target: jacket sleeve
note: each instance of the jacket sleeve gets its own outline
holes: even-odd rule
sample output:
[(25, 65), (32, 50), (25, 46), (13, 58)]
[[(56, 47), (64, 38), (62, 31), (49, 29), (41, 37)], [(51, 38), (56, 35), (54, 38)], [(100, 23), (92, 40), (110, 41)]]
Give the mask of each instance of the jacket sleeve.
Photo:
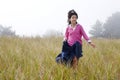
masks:
[(84, 38), (87, 42), (91, 42), (90, 38), (88, 37), (84, 30), (82, 26), (79, 27), (82, 29), (80, 29)]
[(68, 33), (68, 28), (67, 26), (64, 38), (64, 40), (68, 40), (69, 31)]

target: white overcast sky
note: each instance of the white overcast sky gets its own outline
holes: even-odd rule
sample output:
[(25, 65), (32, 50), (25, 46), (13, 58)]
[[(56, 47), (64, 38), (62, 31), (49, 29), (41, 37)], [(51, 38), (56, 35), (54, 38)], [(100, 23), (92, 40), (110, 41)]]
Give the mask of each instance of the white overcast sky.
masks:
[(46, 31), (51, 30), (55, 30), (64, 32), (67, 26), (67, 14), (69, 10), (74, 9), (78, 14), (78, 23), (80, 23), (83, 27), (87, 34), (89, 35), (88, 33), (91, 28), (91, 24), (92, 26), (96, 21), (98, 19), (104, 23), (108, 17), (112, 15), (112, 13), (114, 13), (118, 11), (120, 11), (120, 0), (0, 0), (0, 25), (7, 26), (12, 26), (12, 30), (16, 31), (16, 34), (19, 35), (33, 36), (37, 35), (41, 35), (45, 33)]

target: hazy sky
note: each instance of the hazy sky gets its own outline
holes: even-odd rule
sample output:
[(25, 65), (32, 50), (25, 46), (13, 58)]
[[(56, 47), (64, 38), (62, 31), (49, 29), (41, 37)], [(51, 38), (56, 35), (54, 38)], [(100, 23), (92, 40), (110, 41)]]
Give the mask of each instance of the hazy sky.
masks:
[(80, 23), (83, 27), (87, 34), (89, 33), (87, 32), (91, 29), (91, 25), (93, 25), (97, 19), (98, 19), (103, 22), (105, 22), (108, 17), (112, 15), (112, 13), (114, 13), (118, 11), (120, 11), (120, 0), (0, 0), (0, 24), (4, 26), (12, 26), (12, 30), (16, 30), (16, 34), (23, 36), (22, 35), (30, 36), (33, 35), (33, 36), (37, 35), (41, 35), (45, 33), (47, 31), (52, 29), (64, 32), (67, 26), (67, 14), (69, 10), (74, 9), (78, 14), (78, 23)]

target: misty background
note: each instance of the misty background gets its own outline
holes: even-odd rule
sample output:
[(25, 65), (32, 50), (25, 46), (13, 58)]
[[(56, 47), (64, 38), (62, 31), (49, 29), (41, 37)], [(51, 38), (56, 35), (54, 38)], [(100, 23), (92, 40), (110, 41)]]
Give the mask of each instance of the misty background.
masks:
[(0, 1), (0, 36), (44, 36), (59, 36), (64, 35), (65, 30), (67, 26), (67, 14), (69, 10), (74, 9), (78, 14), (78, 23), (80, 23), (81, 24), (88, 35), (94, 37), (99, 38), (97, 37), (106, 38), (120, 38), (120, 1), (118, 0), (43, 0), (19, 0), (21, 1), (14, 0), (2, 0), (4, 1)]

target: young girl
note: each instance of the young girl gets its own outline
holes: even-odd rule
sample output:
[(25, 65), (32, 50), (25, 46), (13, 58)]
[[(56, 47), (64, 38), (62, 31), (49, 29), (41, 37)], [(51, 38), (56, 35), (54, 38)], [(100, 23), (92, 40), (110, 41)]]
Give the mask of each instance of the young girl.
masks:
[(90, 39), (86, 34), (83, 28), (80, 24), (77, 23), (78, 15), (74, 10), (70, 10), (68, 13), (68, 27), (66, 28), (65, 37), (63, 43), (62, 52), (56, 57), (56, 61), (57, 63), (61, 63), (72, 66), (74, 68), (77, 66), (79, 58), (83, 56), (82, 53), (82, 35), (86, 41), (93, 47), (95, 47), (95, 46), (91, 41)]

